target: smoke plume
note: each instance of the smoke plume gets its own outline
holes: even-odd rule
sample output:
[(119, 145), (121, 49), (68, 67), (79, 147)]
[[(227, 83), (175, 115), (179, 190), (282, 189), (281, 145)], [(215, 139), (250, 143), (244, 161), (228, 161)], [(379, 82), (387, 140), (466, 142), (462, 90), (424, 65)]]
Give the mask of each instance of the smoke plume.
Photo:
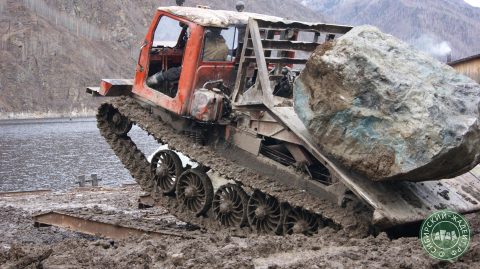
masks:
[(438, 58), (442, 58), (451, 53), (452, 51), (450, 45), (447, 41), (443, 40), (432, 34), (423, 34), (411, 42), (413, 46), (420, 50), (425, 52), (434, 57)]

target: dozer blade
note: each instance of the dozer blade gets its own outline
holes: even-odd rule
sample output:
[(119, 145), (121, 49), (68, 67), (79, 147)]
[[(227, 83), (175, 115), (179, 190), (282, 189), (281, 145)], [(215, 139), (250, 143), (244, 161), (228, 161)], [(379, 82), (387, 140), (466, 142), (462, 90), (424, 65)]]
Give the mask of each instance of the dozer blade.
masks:
[(296, 114), (292, 107), (276, 107), (270, 106), (269, 108), (272, 113), (303, 141), (304, 147), (319, 159), (325, 162), (332, 173), (352, 191), (366, 203), (374, 209), (373, 223), (382, 228), (421, 221), (435, 210), (447, 209), (462, 213), (468, 213), (480, 210), (480, 168), (478, 167), (467, 173), (455, 178), (424, 182), (375, 182), (363, 177), (351, 174), (334, 162), (326, 158), (321, 152), (308, 131)]

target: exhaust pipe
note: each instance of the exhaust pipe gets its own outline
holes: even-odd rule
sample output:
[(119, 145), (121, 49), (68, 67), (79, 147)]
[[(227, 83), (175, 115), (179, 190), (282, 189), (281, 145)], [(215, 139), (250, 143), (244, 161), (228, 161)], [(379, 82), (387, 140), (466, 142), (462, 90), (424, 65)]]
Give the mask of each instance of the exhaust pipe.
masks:
[(242, 1), (238, 1), (236, 4), (236, 9), (238, 12), (242, 12), (245, 8), (245, 3)]

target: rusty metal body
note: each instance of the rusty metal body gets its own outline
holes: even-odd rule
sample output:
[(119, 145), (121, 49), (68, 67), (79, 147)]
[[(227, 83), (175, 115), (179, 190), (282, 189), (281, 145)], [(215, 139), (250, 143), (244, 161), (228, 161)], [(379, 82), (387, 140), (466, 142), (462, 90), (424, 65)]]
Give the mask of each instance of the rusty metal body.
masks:
[[(348, 193), (352, 192), (374, 211), (372, 222), (378, 226), (387, 227), (420, 221), (435, 209), (447, 208), (464, 213), (480, 210), (480, 181), (476, 174), (470, 172), (454, 179), (415, 183), (411, 182), (379, 183), (351, 173), (328, 158), (322, 153), (303, 124), (293, 110), (292, 99), (278, 93), (278, 89), (301, 71), (313, 50), (324, 41), (332, 39), (349, 31), (349, 26), (295, 22), (257, 14), (178, 7), (165, 7), (158, 10), (148, 31), (140, 52), (134, 82), (114, 80), (102, 81), (100, 88), (89, 88), (87, 92), (103, 96), (131, 95), (178, 131), (198, 134), (199, 140), (207, 144), (230, 143), (260, 160), (268, 159), (281, 168), (292, 167), (306, 172), (301, 180), (308, 193), (333, 200), (341, 204)], [(222, 61), (204, 61), (201, 56), (204, 49), (206, 31), (212, 27), (224, 29), (235, 28), (239, 37), (232, 57)], [(146, 79), (153, 74), (148, 68), (161, 68), (165, 69), (181, 65), (181, 73), (174, 94), (167, 94), (147, 86)], [(183, 43), (181, 37), (175, 47), (154, 47), (154, 36), (159, 23), (165, 16), (185, 26), (181, 33), (189, 39)], [(289, 179), (285, 178), (282, 183), (289, 184)]]

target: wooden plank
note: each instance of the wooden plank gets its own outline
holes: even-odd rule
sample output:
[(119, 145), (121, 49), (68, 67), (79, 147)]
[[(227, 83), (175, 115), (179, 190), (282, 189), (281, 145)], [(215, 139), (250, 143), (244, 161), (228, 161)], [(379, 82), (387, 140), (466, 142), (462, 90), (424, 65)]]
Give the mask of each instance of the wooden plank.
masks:
[[(274, 40), (264, 39), (263, 41), (262, 39), (262, 44), (265, 50), (269, 49), (270, 50), (284, 50), (301, 51), (313, 52), (321, 43), (311, 42), (298, 41), (280, 40)], [(253, 49), (253, 45), (251, 41), (252, 40), (248, 40), (247, 47), (247, 49)]]
[(281, 22), (283, 21), (274, 22), (257, 19), (258, 24), (259, 28), (274, 29), (283, 30), (287, 29), (307, 31), (314, 31), (332, 33), (340, 34), (344, 34), (351, 30), (354, 27), (342, 25), (328, 24), (318, 23), (320, 24), (310, 24), (298, 22)]
[(55, 226), (91, 235), (116, 239), (125, 239), (133, 235), (137, 237), (147, 234), (155, 238), (161, 238), (165, 236), (172, 236), (186, 238), (191, 238), (193, 237), (171, 232), (161, 231), (150, 231), (133, 228), (115, 224), (111, 224), (88, 219), (66, 214), (64, 213), (52, 211), (47, 213), (34, 216), (35, 225), (36, 227), (47, 226)]
[[(264, 58), (266, 63), (275, 63), (294, 64), (306, 64), (308, 60), (309, 59), (286, 58), (288, 57), (268, 57)], [(256, 61), (256, 57), (252, 56), (246, 56), (245, 59), (248, 62), (254, 62)]]
[[(276, 59), (277, 57), (282, 58), (282, 57), (285, 58), (293, 59), (295, 58), (290, 58), (287, 56), (291, 54), (289, 53), (296, 53), (296, 51), (292, 50), (277, 50), (275, 51), (277, 55), (274, 57), (270, 56), (266, 56), (267, 61), (268, 62), (272, 62), (273, 64), (273, 61), (268, 61), (268, 59), (272, 59), (272, 58)], [(247, 57), (247, 61), (245, 61), (249, 63), (254, 62), (257, 62), (255, 61), (255, 57), (251, 57), (248, 60), (248, 54)], [(268, 51), (268, 53), (271, 54), (272, 50), (264, 50), (266, 55)], [(253, 48), (247, 48), (247, 51), (249, 51), (253, 52)], [(251, 59), (254, 59), (253, 61)]]
[(332, 34), (337, 35), (342, 35), (346, 33), (337, 33), (337, 31), (333, 32), (325, 31), (326, 30), (307, 29), (291, 28), (287, 28), (277, 27), (279, 28), (271, 27), (260, 27), (260, 31), (273, 31), (277, 33), (285, 32), (286, 30), (298, 33), (312, 33), (319, 36), (323, 34), (324, 35)]
[(289, 50), (297, 50), (306, 51), (310, 52), (315, 50), (320, 44), (321, 43), (307, 42), (299, 41), (277, 40), (262, 40), (262, 45), (263, 45), (265, 49)]

